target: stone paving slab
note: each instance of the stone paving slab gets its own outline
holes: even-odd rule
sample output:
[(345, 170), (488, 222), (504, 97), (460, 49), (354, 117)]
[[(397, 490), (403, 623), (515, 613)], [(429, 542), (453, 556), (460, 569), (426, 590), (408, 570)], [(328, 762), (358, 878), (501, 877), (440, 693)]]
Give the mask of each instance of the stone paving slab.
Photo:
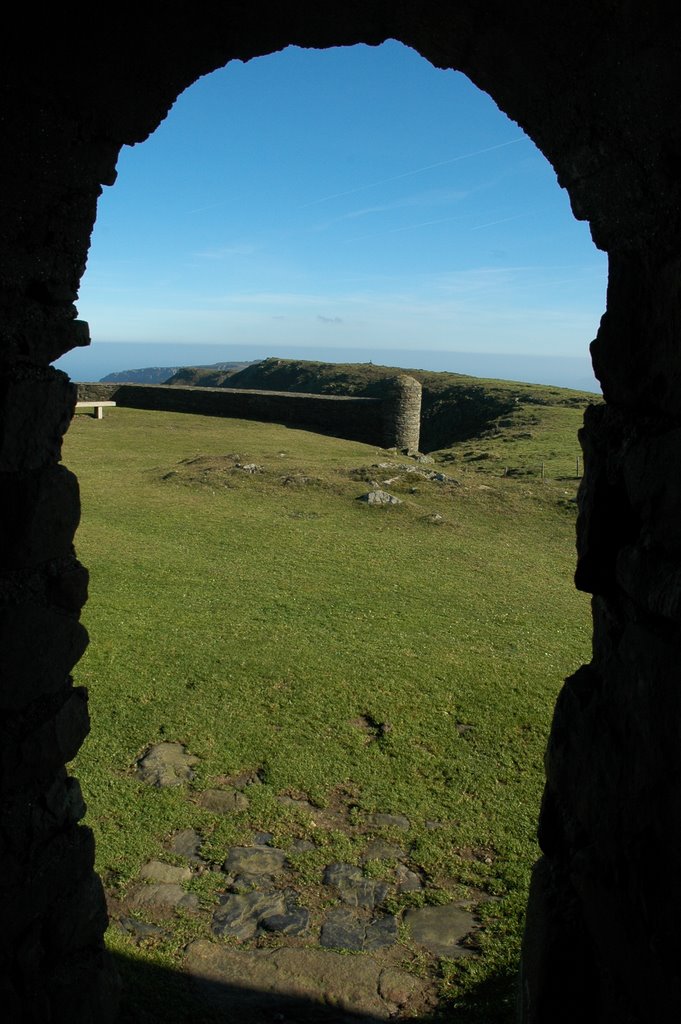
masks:
[(467, 935), (476, 929), (476, 919), (469, 911), (452, 905), (443, 905), (409, 909), (404, 916), (404, 922), (409, 929), (413, 941), (438, 956), (451, 958), (471, 955), (471, 950), (460, 944)]
[(137, 763), (137, 774), (140, 780), (150, 785), (160, 788), (179, 786), (193, 779), (194, 775), (193, 766), (199, 762), (199, 758), (187, 752), (182, 744), (175, 742), (161, 742), (151, 746)]
[(199, 906), (198, 897), (193, 893), (184, 891), (178, 883), (164, 883), (152, 884), (142, 883), (131, 890), (128, 897), (128, 901), (131, 907), (136, 908), (150, 907), (197, 910)]
[(410, 1012), (434, 1004), (435, 996), (433, 985), (393, 968), (385, 968), (370, 956), (350, 956), (327, 950), (283, 948), (272, 950), (233, 950), (201, 938), (188, 947), (184, 968), (193, 981), (199, 1002), (223, 1012), (227, 1019), (248, 1020), (249, 1024), (271, 1023), (277, 1013), (290, 1024), (300, 1021), (332, 1022), (349, 1020), (347, 1015), (364, 1014), (382, 1022), (395, 1016), (408, 1002)]
[[(472, 912), (482, 894), (466, 902), (430, 905), (429, 890), (449, 885), (429, 877), (417, 860), (407, 834), (412, 824), (404, 814), (374, 812), (356, 822), (349, 813), (357, 794), (350, 788), (335, 794), (327, 807), (319, 809), (297, 791), (279, 794), (279, 802), (304, 810), (316, 831), (309, 837), (299, 836), (277, 848), (273, 832), (259, 830), (257, 818), (249, 822), (250, 843), (224, 848), (221, 861), (201, 855), (203, 836), (187, 827), (164, 839), (169, 861), (181, 857), (183, 865), (153, 859), (145, 864), (123, 898), (108, 894), (111, 917), (138, 944), (163, 942), (172, 936), (177, 918), (189, 910), (197, 938), (186, 951), (186, 969), (197, 991), (197, 1022), (214, 1007), (227, 1020), (260, 1024), (309, 1022), (313, 1024), (357, 1024), (359, 1013), (363, 1021), (408, 1020), (429, 1013), (437, 1004), (437, 959), (480, 955), (469, 936), (481, 927)], [(177, 742), (151, 745), (138, 763), (138, 777), (155, 787), (190, 783), (196, 758)], [(215, 778), (220, 787), (186, 797), (216, 817), (243, 813), (249, 801), (240, 790), (261, 782), (253, 772)], [(333, 861), (315, 869), (317, 877), (310, 877), (294, 854), (319, 851), (322, 833), (333, 828), (361, 838), (353, 855), (359, 863)], [(208, 890), (219, 904), (202, 907), (194, 880), (210, 871)], [(427, 905), (405, 910), (402, 894), (414, 894)], [(418, 978), (404, 966), (410, 963), (421, 973)], [(484, 851), (471, 851), (471, 856), (481, 860)], [(428, 822), (428, 827), (443, 828), (442, 822)]]
[(158, 883), (173, 884), (180, 884), (189, 880), (192, 876), (191, 869), (187, 866), (179, 866), (171, 865), (157, 860), (153, 860), (142, 866), (140, 873), (140, 878), (146, 881)]
[(243, 793), (233, 787), (225, 789), (207, 789), (199, 795), (197, 802), (202, 808), (218, 814), (229, 814), (248, 809), (249, 805), (249, 800)]

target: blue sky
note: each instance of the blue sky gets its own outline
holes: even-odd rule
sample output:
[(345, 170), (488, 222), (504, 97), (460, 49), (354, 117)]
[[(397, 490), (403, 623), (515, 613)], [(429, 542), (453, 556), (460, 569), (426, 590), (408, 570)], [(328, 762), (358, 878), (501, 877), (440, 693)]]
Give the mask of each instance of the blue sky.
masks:
[(187, 89), (149, 141), (121, 152), (116, 185), (103, 193), (78, 306), (80, 316), (89, 321), (94, 342), (172, 343), (225, 346), (224, 359), (244, 346), (261, 346), (264, 354), (285, 357), (303, 345), (323, 359), (326, 352), (350, 349), (375, 361), (395, 350), (585, 357), (605, 305), (606, 260), (593, 246), (587, 224), (577, 222), (547, 160), (494, 103), (459, 73), (438, 70), (403, 45), (391, 41), (378, 48), (361, 46), (320, 51), (291, 49), (246, 63), (233, 62)]

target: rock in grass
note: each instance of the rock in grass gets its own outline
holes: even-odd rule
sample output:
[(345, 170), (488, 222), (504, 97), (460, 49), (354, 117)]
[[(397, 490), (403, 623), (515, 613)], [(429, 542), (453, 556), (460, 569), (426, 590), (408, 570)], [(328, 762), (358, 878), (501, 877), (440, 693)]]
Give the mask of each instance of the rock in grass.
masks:
[(378, 489), (360, 496), (358, 500), (365, 502), (370, 505), (375, 506), (385, 506), (398, 505), (402, 503), (401, 499), (383, 490)]
[(178, 786), (194, 778), (192, 766), (198, 763), (199, 758), (186, 752), (185, 748), (180, 742), (161, 742), (151, 746), (137, 763), (137, 774), (141, 781), (159, 788)]
[(163, 883), (179, 883), (190, 880), (192, 875), (191, 868), (184, 866), (177, 866), (164, 863), (156, 860), (152, 860), (143, 866), (140, 872), (140, 878), (150, 882)]
[(362, 952), (373, 951), (393, 945), (397, 940), (398, 931), (396, 919), (391, 915), (384, 915), (372, 920), (364, 920), (349, 908), (339, 907), (329, 912), (322, 926), (320, 937), (320, 945), (325, 948)]
[(411, 826), (409, 819), (403, 815), (398, 815), (378, 812), (370, 814), (368, 819), (370, 824), (378, 827), (393, 828), (399, 829), (407, 832)]
[(197, 803), (203, 808), (218, 814), (227, 814), (245, 810), (249, 807), (249, 799), (241, 792), (232, 788), (225, 789), (209, 789), (202, 792), (199, 797)]
[(375, 838), (368, 843), (362, 855), (361, 860), (363, 864), (371, 860), (395, 860), (399, 861), (407, 859), (407, 853), (402, 847), (381, 838)]
[(320, 945), (325, 948), (336, 949), (341, 949), (358, 952), (363, 950), (366, 934), (366, 927), (365, 922), (361, 920), (347, 908), (340, 907), (330, 911), (322, 925), (320, 937)]
[(291, 936), (301, 936), (308, 930), (310, 915), (307, 909), (298, 905), (294, 894), (281, 892), (267, 893), (252, 892), (244, 894), (231, 894), (225, 897), (223, 903), (213, 914), (212, 925), (213, 933), (224, 938), (229, 936), (242, 940), (247, 940), (265, 932), (285, 934)]
[(163, 937), (165, 934), (161, 927), (134, 919), (130, 917), (124, 916), (119, 919), (117, 923), (120, 930), (129, 933), (138, 943), (147, 939)]
[(170, 841), (169, 846), (170, 851), (175, 854), (195, 862), (200, 862), (202, 859), (199, 854), (201, 843), (201, 837), (194, 829), (183, 829), (176, 833)]
[(397, 920), (393, 915), (387, 914), (377, 918), (369, 923), (366, 928), (364, 949), (369, 952), (388, 947), (394, 945), (397, 940), (398, 932)]
[(286, 855), (284, 851), (276, 848), (263, 846), (255, 846), (251, 847), (233, 847), (229, 849), (227, 857), (223, 865), (223, 870), (228, 873), (247, 875), (274, 875), (283, 869)]
[(259, 930), (287, 935), (295, 937), (304, 935), (309, 927), (310, 913), (307, 908), (295, 905), (287, 901), (285, 912), (265, 915), (259, 921)]
[(475, 920), (472, 914), (468, 911), (452, 905), (443, 905), (411, 909), (405, 914), (404, 921), (410, 931), (413, 941), (438, 956), (449, 957), (458, 957), (470, 955), (471, 951), (459, 943), (475, 928)]
[(160, 883), (156, 884), (141, 884), (133, 893), (130, 899), (130, 906), (135, 907), (152, 907), (194, 910), (198, 910), (199, 902), (196, 894), (184, 891), (180, 885), (172, 883)]
[(387, 894), (389, 886), (384, 882), (364, 877), (362, 869), (349, 864), (335, 863), (326, 867), (323, 880), (325, 885), (333, 886), (337, 889), (341, 899), (344, 903), (359, 907), (371, 909), (382, 903)]
[(242, 940), (250, 939), (256, 935), (261, 917), (283, 915), (286, 909), (283, 893), (269, 893), (251, 892), (243, 894), (231, 894), (226, 897), (222, 905), (214, 912), (212, 920), (212, 930), (215, 935), (225, 937), (229, 936)]

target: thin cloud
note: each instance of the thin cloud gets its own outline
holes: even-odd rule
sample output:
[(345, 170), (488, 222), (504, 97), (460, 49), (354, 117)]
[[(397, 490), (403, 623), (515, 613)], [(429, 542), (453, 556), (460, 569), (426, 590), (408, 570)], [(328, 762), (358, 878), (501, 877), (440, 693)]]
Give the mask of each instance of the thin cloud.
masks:
[(256, 246), (248, 244), (236, 245), (226, 246), (192, 253), (193, 258), (198, 258), (212, 260), (218, 260), (227, 258), (233, 256), (245, 256), (252, 255), (256, 250)]
[(216, 208), (222, 206), (226, 204), (225, 200), (219, 202), (196, 208), (193, 208), (186, 211), (188, 214), (192, 214), (202, 212)]
[(343, 320), (338, 316), (334, 317), (328, 317), (321, 315), (317, 315), (317, 320), (323, 323), (330, 324), (342, 324)]
[(377, 181), (361, 185), (354, 188), (322, 197), (302, 205), (302, 209), (317, 205), (334, 199), (350, 195), (412, 176), (439, 167), (452, 164), (510, 146), (526, 140), (526, 136), (521, 136), (507, 142), (484, 148), (441, 161), (419, 167), (409, 171)]
[(404, 209), (447, 205), (465, 200), (477, 190), (434, 189), (406, 196), (400, 199), (384, 203), (379, 203), (349, 211), (322, 223), (316, 226), (315, 230), (325, 230), (334, 225), (349, 220), (359, 219), (366, 216)]
[(455, 215), (449, 217), (439, 218), (423, 222), (419, 222), (395, 228), (382, 230), (378, 232), (374, 232), (352, 237), (344, 240), (347, 242), (353, 242), (370, 238), (380, 237), (388, 234), (392, 234), (438, 224), (456, 221), (460, 221), (472, 215), (470, 213)]
[(474, 231), (519, 219), (528, 215), (526, 212), (485, 223), (472, 227), (468, 230)]

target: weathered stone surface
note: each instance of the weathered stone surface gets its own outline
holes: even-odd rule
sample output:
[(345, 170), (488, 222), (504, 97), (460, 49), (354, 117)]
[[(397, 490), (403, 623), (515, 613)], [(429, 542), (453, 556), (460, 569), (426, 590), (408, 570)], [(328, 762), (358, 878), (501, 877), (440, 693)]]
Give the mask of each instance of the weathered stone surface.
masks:
[(6, 500), (0, 504), (0, 564), (12, 568), (32, 567), (49, 560), (70, 555), (74, 536), (80, 517), (79, 489), (76, 477), (61, 465), (52, 465), (29, 472), (0, 474), (0, 489)]
[(368, 818), (369, 824), (379, 827), (386, 828), (393, 828), (408, 831), (411, 826), (409, 819), (403, 815), (399, 815), (383, 813), (371, 813)]
[(350, 905), (371, 909), (380, 904), (385, 898), (389, 888), (388, 884), (382, 881), (364, 877), (362, 869), (352, 865), (340, 863), (335, 863), (326, 867), (323, 880), (325, 884), (336, 888), (342, 901)]
[(304, 798), (295, 798), (284, 794), (276, 796), (277, 801), (283, 805), (299, 809), (307, 812), (313, 814), (317, 809), (311, 802)]
[(390, 947), (396, 943), (398, 936), (398, 927), (397, 920), (392, 914), (386, 914), (378, 917), (369, 922), (366, 927), (364, 950), (370, 952)]
[(295, 854), (299, 853), (312, 852), (317, 848), (315, 843), (313, 841), (303, 838), (294, 839), (291, 844), (291, 852)]
[(142, 884), (133, 889), (129, 897), (131, 907), (153, 907), (194, 910), (198, 910), (199, 902), (196, 894), (184, 891), (179, 884), (171, 883), (155, 883), (151, 884)]
[(267, 832), (256, 832), (253, 836), (253, 843), (257, 846), (268, 846), (273, 841), (274, 837), (273, 833)]
[[(378, 444), (385, 426), (386, 412), (389, 422), (393, 419), (392, 411), (384, 399), (378, 398), (235, 389), (164, 385), (87, 383), (78, 387), (80, 400), (113, 399), (122, 407), (219, 416), (268, 422), (288, 423), (329, 432), (338, 436)], [(229, 475), (255, 472), (238, 467), (230, 460)], [(288, 476), (281, 481), (291, 486), (301, 486), (302, 481)], [(307, 478), (307, 484), (314, 484), (314, 480)]]
[(398, 931), (397, 922), (394, 916), (387, 914), (371, 919), (367, 918), (359, 913), (346, 907), (338, 907), (328, 912), (322, 925), (320, 936), (320, 945), (326, 948), (343, 949), (351, 951), (366, 952), (375, 951), (392, 946), (397, 940)]
[(228, 1015), (260, 1024), (272, 1019), (272, 1013), (280, 1013), (288, 1019), (309, 1022), (347, 1023), (347, 1014), (369, 1015), (371, 1019), (387, 1020), (410, 998), (424, 1000), (433, 995), (418, 981), (393, 969), (385, 972), (371, 957), (351, 957), (328, 950), (290, 949), (241, 951), (230, 949), (202, 939), (190, 944), (183, 967), (195, 981), (199, 1005), (208, 1005)]
[(138, 762), (137, 774), (141, 781), (159, 788), (181, 785), (194, 778), (192, 766), (198, 763), (198, 758), (186, 752), (182, 744), (175, 742), (164, 742), (153, 745)]
[(91, 874), (79, 885), (68, 891), (60, 892), (52, 907), (43, 929), (42, 940), (47, 947), (58, 952), (62, 958), (98, 942), (98, 937), (107, 925), (107, 916), (102, 884), (97, 876)]
[(370, 505), (378, 506), (393, 505), (398, 505), (402, 503), (402, 499), (380, 489), (377, 489), (360, 496), (358, 500), (365, 502)]
[(285, 851), (272, 847), (255, 846), (251, 847), (231, 847), (223, 865), (223, 871), (230, 873), (238, 873), (246, 875), (274, 875), (283, 870), (286, 857)]
[(375, 838), (368, 843), (361, 858), (363, 864), (370, 860), (395, 860), (400, 861), (406, 859), (407, 853), (402, 847), (381, 838)]
[(404, 923), (409, 929), (413, 942), (423, 946), (435, 955), (445, 957), (457, 957), (470, 955), (470, 950), (459, 944), (476, 926), (475, 918), (469, 911), (450, 905), (408, 909), (404, 916)]
[(396, 869), (396, 879), (397, 889), (399, 893), (414, 891), (420, 891), (423, 887), (423, 883), (420, 876), (415, 872), (409, 869), (404, 864), (399, 864)]
[(170, 851), (189, 860), (196, 862), (200, 862), (202, 858), (199, 855), (201, 844), (201, 837), (194, 829), (184, 829), (175, 834), (171, 839), (169, 845)]
[(88, 592), (89, 574), (86, 568), (74, 557), (66, 557), (59, 560), (58, 564), (51, 564), (46, 575), (46, 595), (50, 604), (62, 610), (73, 613), (79, 612), (87, 600)]
[(66, 773), (59, 772), (58, 777), (45, 795), (45, 806), (58, 822), (64, 822), (75, 823), (82, 819), (86, 812), (86, 806), (82, 794), (80, 784), (77, 779), (66, 776)]
[(167, 864), (156, 860), (153, 860), (142, 866), (139, 877), (144, 880), (152, 882), (163, 883), (172, 883), (179, 884), (189, 880), (192, 876), (191, 868)]
[(160, 926), (147, 923), (127, 916), (120, 917), (117, 923), (121, 930), (133, 936), (139, 942), (152, 938), (159, 938), (164, 936), (165, 932)]
[(236, 789), (210, 789), (202, 792), (197, 801), (202, 808), (220, 814), (226, 814), (233, 813), (247, 809), (249, 805), (248, 797)]
[(259, 923), (260, 927), (264, 931), (297, 937), (305, 935), (309, 929), (310, 919), (310, 913), (307, 908), (287, 902), (285, 913), (275, 913), (261, 916)]
[(380, 973), (378, 991), (382, 999), (395, 1005), (399, 1008), (421, 1005), (432, 993), (432, 984), (416, 976), (394, 968), (387, 967)]
[(326, 948), (359, 951), (363, 950), (366, 937), (366, 922), (350, 910), (340, 906), (330, 911), (322, 924), (320, 936), (320, 945)]
[(422, 386), (418, 380), (402, 373), (391, 381), (390, 394), (391, 402), (386, 402), (386, 427), (384, 445), (408, 452), (418, 452), (420, 438), (421, 420)]
[(309, 925), (309, 911), (298, 904), (296, 896), (292, 891), (278, 891), (269, 893), (253, 892), (242, 894), (230, 894), (223, 898), (222, 905), (214, 912), (212, 920), (212, 930), (214, 934), (224, 937), (230, 936), (242, 940), (249, 939), (263, 932), (279, 933), (292, 936), (304, 935)]
[[(24, 708), (39, 696), (55, 691), (63, 685), (71, 670), (86, 649), (88, 638), (86, 630), (76, 618), (58, 610), (27, 603), (0, 609), (0, 648), (3, 658), (4, 677), (13, 681), (13, 686), (5, 685), (0, 691), (0, 709), (12, 710)], [(40, 643), (34, 641), (39, 637)]]
[(263, 783), (257, 771), (249, 771), (243, 772), (227, 777), (223, 781), (232, 788), (242, 791), (252, 786), (258, 786)]
[(23, 364), (4, 371), (0, 363), (0, 473), (23, 472), (60, 462), (62, 438), (68, 427), (76, 400), (76, 389), (65, 374), (52, 368)]
[(41, 711), (45, 712), (43, 721), (36, 715), (28, 716), (33, 728), (22, 736), (19, 744), (13, 735), (6, 742), (0, 751), (0, 762), (2, 768), (1, 789), (11, 788), (11, 766), (21, 767), (23, 783), (25, 787), (41, 778), (52, 781), (56, 772), (75, 756), (89, 730), (89, 719), (87, 703), (87, 691), (81, 687), (73, 688), (67, 684), (63, 689), (40, 701)]
[(225, 897), (221, 906), (214, 912), (212, 920), (212, 932), (223, 937), (228, 936), (243, 940), (250, 939), (256, 935), (262, 917), (283, 915), (286, 910), (284, 895), (280, 892), (272, 893), (251, 892), (244, 894), (231, 894)]
[(230, 892), (242, 894), (256, 890), (259, 892), (271, 892), (276, 888), (273, 875), (269, 874), (242, 874), (234, 875), (228, 874), (227, 878), (232, 880), (228, 886)]

